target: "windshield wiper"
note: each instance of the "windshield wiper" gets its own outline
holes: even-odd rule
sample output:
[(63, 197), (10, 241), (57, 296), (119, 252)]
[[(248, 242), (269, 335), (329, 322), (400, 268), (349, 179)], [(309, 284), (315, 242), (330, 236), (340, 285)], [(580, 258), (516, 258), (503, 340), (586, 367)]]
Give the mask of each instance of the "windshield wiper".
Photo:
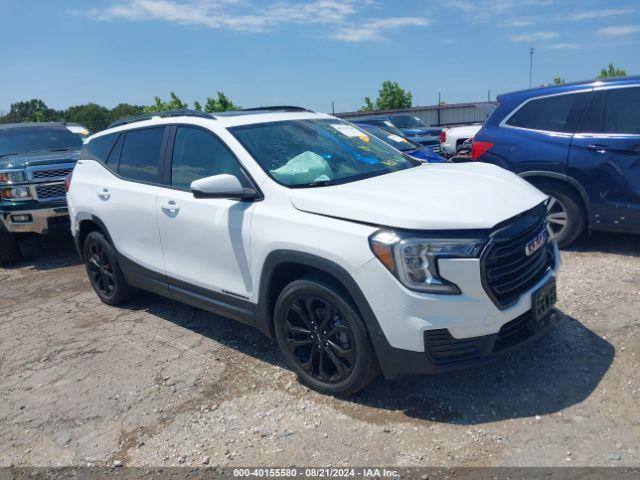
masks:
[(327, 186), (335, 184), (335, 180), (319, 180), (305, 184), (291, 185), (291, 188), (311, 188)]
[(14, 152), (12, 153), (4, 153), (0, 154), (0, 157), (15, 155), (19, 154), (21, 152)]

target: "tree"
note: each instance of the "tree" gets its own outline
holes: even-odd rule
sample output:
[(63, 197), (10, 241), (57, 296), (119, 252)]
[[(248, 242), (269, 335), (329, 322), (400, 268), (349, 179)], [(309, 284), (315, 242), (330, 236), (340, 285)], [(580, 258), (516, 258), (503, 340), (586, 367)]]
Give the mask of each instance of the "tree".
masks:
[(382, 110), (388, 110), (409, 108), (412, 104), (412, 96), (411, 92), (403, 90), (397, 82), (388, 81), (384, 81), (381, 88), (378, 93), (378, 97), (374, 105), (369, 97), (365, 97), (365, 106), (361, 109), (368, 112), (375, 109)]
[(78, 123), (84, 126), (94, 132), (102, 130), (106, 128), (112, 120), (111, 112), (105, 107), (90, 102), (89, 104), (73, 106), (68, 108), (64, 113), (64, 120), (69, 122)]
[(615, 67), (613, 63), (609, 63), (608, 68), (601, 68), (600, 74), (598, 78), (603, 79), (608, 78), (623, 77), (627, 75), (625, 69)]
[(194, 109), (197, 111), (202, 111), (202, 106), (199, 101), (194, 101)]
[(154, 100), (155, 103), (153, 105), (144, 107), (144, 113), (155, 113), (173, 110), (179, 110), (188, 108), (188, 104), (181, 101), (181, 100), (173, 91), (170, 94), (171, 97), (169, 101), (163, 102), (161, 98), (156, 96)]
[(232, 110), (238, 110), (239, 106), (235, 105), (223, 92), (217, 91), (217, 99), (212, 98), (208, 97), (204, 107), (204, 111), (208, 113), (229, 111)]
[(552, 84), (556, 85), (560, 85), (565, 83), (565, 79), (562, 78), (558, 76), (557, 76), (552, 80)]
[(26, 101), (22, 101), (11, 104), (10, 111), (0, 119), (0, 123), (38, 122), (58, 120), (61, 116), (60, 112), (50, 108), (41, 99), (33, 99)]
[(127, 117), (139, 115), (143, 114), (145, 110), (145, 106), (126, 104), (128, 103), (120, 103), (110, 111), (111, 121)]

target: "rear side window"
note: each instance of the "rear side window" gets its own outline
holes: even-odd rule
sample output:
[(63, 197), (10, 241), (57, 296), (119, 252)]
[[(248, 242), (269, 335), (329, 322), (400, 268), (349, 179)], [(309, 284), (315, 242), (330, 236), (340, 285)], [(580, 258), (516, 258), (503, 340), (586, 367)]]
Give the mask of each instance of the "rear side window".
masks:
[(160, 183), (159, 174), (159, 162), (163, 136), (164, 132), (164, 127), (157, 127), (130, 131), (125, 134), (121, 151), (118, 172), (124, 178), (136, 181), (154, 183)]
[(109, 134), (92, 139), (92, 140), (84, 145), (82, 151), (82, 159), (90, 159), (98, 161), (102, 163), (106, 163), (110, 153), (118, 137), (118, 134)]
[(188, 188), (194, 180), (221, 174), (229, 174), (238, 178), (242, 184), (246, 183), (245, 175), (236, 159), (219, 139), (212, 134), (198, 128), (178, 127), (175, 138), (172, 161), (172, 185), (181, 188)]
[(530, 100), (514, 113), (505, 124), (512, 126), (529, 129), (538, 130), (560, 132), (575, 132), (576, 122), (583, 110), (586, 102), (592, 93), (588, 92), (582, 93), (559, 95)]
[(638, 88), (625, 88), (612, 90), (608, 90), (606, 95), (602, 129), (604, 133), (636, 134), (640, 134), (640, 87)]

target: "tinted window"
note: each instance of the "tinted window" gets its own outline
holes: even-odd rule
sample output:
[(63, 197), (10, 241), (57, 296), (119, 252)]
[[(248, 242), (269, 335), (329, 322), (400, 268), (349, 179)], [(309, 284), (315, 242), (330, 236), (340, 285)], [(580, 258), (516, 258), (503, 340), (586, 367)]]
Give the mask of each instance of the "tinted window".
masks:
[(83, 146), (82, 153), (82, 158), (96, 160), (102, 163), (105, 163), (110, 153), (119, 134), (111, 134), (95, 138)]
[(596, 92), (585, 114), (580, 130), (580, 132), (587, 133), (597, 133), (601, 132), (605, 97), (605, 91), (600, 91)]
[(589, 93), (559, 95), (532, 100), (523, 105), (507, 122), (508, 125), (525, 128), (538, 130), (564, 132), (570, 132), (574, 129), (572, 124), (579, 114), (578, 110), (583, 110), (583, 104), (591, 94)]
[(212, 134), (198, 128), (178, 127), (173, 150), (172, 169), (172, 185), (177, 187), (188, 188), (194, 180), (221, 174), (228, 174), (236, 176), (241, 182), (245, 184), (245, 176), (238, 162), (222, 142)]
[(426, 125), (417, 117), (412, 116), (408, 115), (396, 115), (391, 118), (394, 124), (399, 128), (424, 128)]
[(159, 182), (159, 159), (164, 127), (158, 128), (151, 128), (132, 131), (127, 132), (124, 137), (120, 158), (119, 167), (119, 174), (128, 179), (145, 182)]
[(602, 132), (607, 133), (640, 134), (640, 88), (621, 88), (623, 89), (608, 90), (606, 94), (606, 98), (603, 119), (603, 125)]
[(79, 150), (82, 146), (82, 140), (80, 136), (71, 132), (65, 126), (27, 126), (23, 127), (13, 127), (0, 129), (0, 155), (5, 155), (15, 153), (22, 153), (38, 151), (57, 151), (75, 149)]

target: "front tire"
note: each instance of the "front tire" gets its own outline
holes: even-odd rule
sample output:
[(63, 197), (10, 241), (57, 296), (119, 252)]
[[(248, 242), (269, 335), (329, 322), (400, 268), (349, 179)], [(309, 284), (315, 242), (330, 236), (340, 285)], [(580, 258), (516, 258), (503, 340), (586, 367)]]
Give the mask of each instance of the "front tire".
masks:
[(115, 250), (101, 232), (94, 231), (87, 235), (83, 247), (83, 256), (87, 273), (92, 286), (94, 290), (102, 302), (112, 306), (117, 306), (125, 302), (131, 297), (133, 290), (126, 281), (118, 264)]
[(18, 261), (21, 257), (18, 240), (15, 235), (6, 230), (1, 224), (0, 227), (0, 266), (9, 265)]
[(377, 374), (377, 365), (367, 330), (360, 316), (344, 293), (330, 280), (317, 276), (309, 276), (292, 282), (283, 289), (277, 300), (274, 313), (275, 332), (278, 345), (288, 365), (306, 385), (323, 393), (345, 396), (353, 394), (366, 386)]

